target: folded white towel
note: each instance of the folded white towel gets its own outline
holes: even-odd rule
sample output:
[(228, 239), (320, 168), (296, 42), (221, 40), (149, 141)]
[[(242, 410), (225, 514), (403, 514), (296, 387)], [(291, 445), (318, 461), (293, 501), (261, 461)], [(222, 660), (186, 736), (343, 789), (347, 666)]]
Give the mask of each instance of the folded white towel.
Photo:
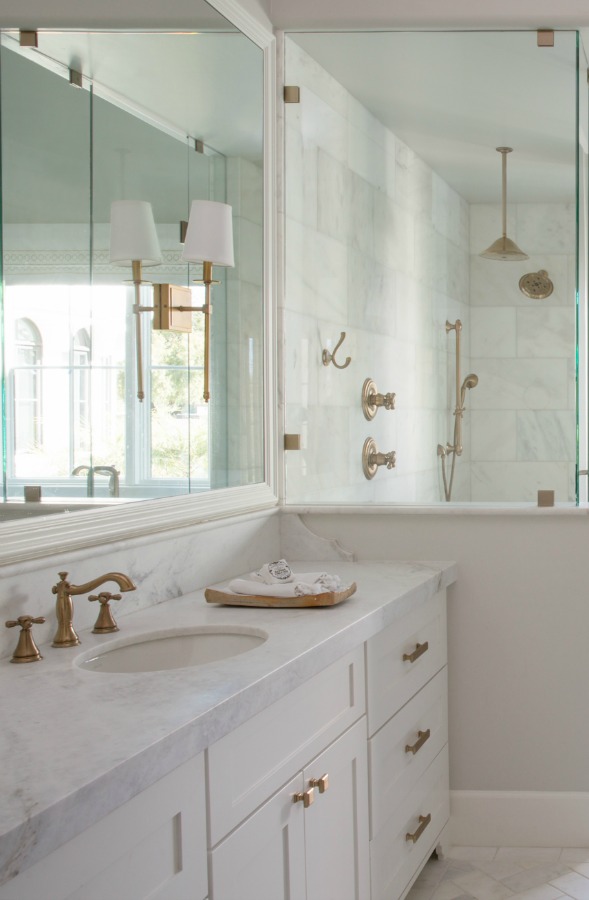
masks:
[(302, 582), (316, 584), (320, 586), (322, 591), (336, 591), (341, 589), (341, 580), (338, 575), (333, 575), (323, 572), (313, 572), (309, 573), (297, 573), (293, 575), (295, 579)]
[(338, 576), (329, 574), (325, 572), (294, 573), (285, 558), (263, 565), (258, 571), (246, 576), (253, 581), (268, 584), (284, 584), (301, 582), (307, 584), (320, 584), (322, 591), (335, 591), (341, 588), (341, 580)]
[(310, 584), (302, 582), (293, 582), (282, 584), (274, 584), (270, 585), (247, 578), (248, 579), (234, 579), (227, 585), (230, 591), (237, 594), (248, 595), (254, 595), (276, 597), (294, 597), (322, 593), (325, 589), (319, 584)]

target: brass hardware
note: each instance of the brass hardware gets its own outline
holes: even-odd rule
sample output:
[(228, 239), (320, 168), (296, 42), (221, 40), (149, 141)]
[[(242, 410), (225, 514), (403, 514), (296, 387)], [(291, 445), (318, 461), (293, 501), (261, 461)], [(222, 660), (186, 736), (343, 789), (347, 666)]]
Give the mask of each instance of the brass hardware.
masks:
[(204, 154), (204, 143), (203, 141), (199, 139), (195, 139), (194, 143), (194, 147), (195, 151), (199, 153)]
[(303, 802), (304, 808), (308, 808), (314, 801), (314, 788), (312, 787), (305, 791), (297, 793), (293, 795), (293, 802)]
[(109, 605), (110, 600), (121, 601), (121, 594), (113, 594), (109, 592), (102, 592), (97, 595), (89, 595), (88, 601), (98, 601), (100, 604), (100, 611), (93, 629), (92, 633), (111, 633), (119, 630)]
[(519, 281), (519, 287), (522, 293), (529, 298), (540, 300), (545, 299), (552, 294), (554, 286), (552, 280), (550, 279), (546, 270), (542, 269), (535, 273), (529, 273), (522, 276)]
[(537, 495), (537, 503), (538, 507), (554, 507), (555, 498), (555, 494), (554, 490), (538, 490)]
[(32, 623), (43, 623), (46, 621), (43, 616), (33, 617), (29, 615), (22, 615), (16, 620), (10, 620), (5, 622), (5, 626), (9, 628), (17, 626), (21, 627), (17, 646), (10, 661), (14, 663), (27, 663), (39, 660), (43, 658), (32, 636)]
[(410, 653), (404, 653), (402, 657), (403, 661), (407, 661), (413, 663), (428, 650), (429, 646), (428, 640), (421, 644), (417, 643), (414, 651)]
[(69, 83), (73, 86), (79, 88), (83, 87), (83, 73), (72, 68), (69, 68)]
[(368, 378), (364, 382), (361, 397), (361, 403), (363, 412), (366, 419), (370, 421), (375, 417), (378, 408), (382, 407), (387, 410), (394, 410), (396, 394), (392, 393), (383, 394), (377, 392), (376, 384), (372, 379)]
[(24, 496), (25, 502), (41, 502), (42, 490), (41, 486), (37, 485), (24, 485)]
[(554, 31), (550, 29), (537, 29), (537, 47), (554, 47)]
[(311, 779), (309, 782), (310, 787), (317, 787), (320, 794), (324, 793), (328, 790), (329, 786), (329, 777), (328, 773), (326, 773), (317, 779)]
[(512, 239), (507, 237), (507, 177), (506, 173), (507, 165), (507, 154), (513, 152), (513, 148), (504, 146), (496, 147), (496, 151), (500, 153), (502, 157), (502, 235), (485, 250), (478, 255), (482, 257), (497, 261), (516, 261), (528, 259), (528, 255), (519, 248)]
[(342, 344), (346, 337), (346, 332), (341, 332), (339, 341), (337, 343), (334, 349), (331, 353), (326, 349), (323, 349), (322, 354), (322, 361), (324, 366), (328, 366), (331, 362), (337, 369), (344, 369), (348, 367), (351, 362), (351, 357), (347, 357), (343, 364), (339, 364), (335, 359), (335, 355)]
[(67, 581), (68, 572), (59, 572), (60, 581), (52, 587), (52, 593), (57, 594), (56, 607), (56, 612), (58, 627), (52, 645), (56, 647), (66, 647), (78, 645), (80, 641), (73, 627), (73, 606), (72, 597), (87, 593), (109, 581), (113, 581), (118, 584), (120, 590), (124, 592), (137, 589), (130, 578), (124, 574), (115, 572), (108, 573), (81, 585), (73, 585)]
[(32, 48), (38, 48), (38, 34), (36, 30), (20, 30), (19, 35), (19, 43), (21, 47)]
[(292, 433), (293, 434), (284, 434), (284, 450), (301, 450), (301, 435)]
[[(192, 321), (191, 308), (192, 293), (190, 288), (171, 284), (154, 284), (154, 311), (153, 326), (154, 330), (167, 330), (182, 333), (192, 333)], [(197, 307), (197, 311), (202, 311), (202, 307)]]
[[(460, 343), (462, 327), (462, 322), (458, 318), (453, 324), (446, 319), (445, 328), (447, 334), (454, 329), (456, 337), (455, 354), (456, 360), (455, 365), (456, 403), (454, 413), (455, 420), (454, 425), (454, 444), (446, 443), (445, 447), (441, 444), (437, 444), (437, 454), (440, 458), (445, 497), (446, 501), (450, 501), (453, 484), (456, 458), (462, 455), (463, 450), (462, 441), (462, 423), (465, 406), (466, 391), (471, 389), (478, 384), (478, 376), (473, 373), (468, 374), (461, 384), (460, 353)], [(452, 455), (451, 471), (449, 481), (446, 474), (446, 459), (448, 455)]]
[(284, 103), (300, 103), (300, 86), (295, 86), (290, 85), (288, 86), (284, 86), (283, 93)]
[(419, 826), (414, 833), (406, 833), (406, 841), (416, 843), (419, 839), (431, 821), (431, 813), (425, 816), (419, 815)]
[(373, 478), (377, 471), (379, 466), (384, 466), (388, 469), (394, 468), (396, 464), (396, 451), (391, 451), (388, 453), (378, 453), (374, 438), (368, 437), (364, 443), (362, 453), (362, 467), (364, 475), (369, 480)]
[(405, 747), (405, 752), (408, 753), (416, 754), (430, 737), (431, 733), (430, 728), (425, 731), (418, 730), (418, 739), (413, 745), (407, 744)]
[(181, 220), (179, 224), (180, 228), (180, 235), (179, 241), (182, 245), (185, 243), (187, 230), (188, 226), (188, 220)]

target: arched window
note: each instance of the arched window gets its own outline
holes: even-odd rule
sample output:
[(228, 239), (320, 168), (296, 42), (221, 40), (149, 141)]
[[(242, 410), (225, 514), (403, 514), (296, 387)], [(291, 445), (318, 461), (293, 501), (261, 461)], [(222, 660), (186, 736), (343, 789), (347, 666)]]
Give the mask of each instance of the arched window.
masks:
[(20, 318), (15, 321), (15, 339), (16, 357), (14, 371), (14, 393), (15, 449), (16, 453), (29, 453), (39, 449), (42, 443), (41, 385), (42, 341), (39, 329), (29, 318)]
[(77, 331), (73, 337), (71, 350), (72, 362), (71, 392), (74, 451), (90, 450), (90, 370), (91, 344), (89, 332), (84, 328)]

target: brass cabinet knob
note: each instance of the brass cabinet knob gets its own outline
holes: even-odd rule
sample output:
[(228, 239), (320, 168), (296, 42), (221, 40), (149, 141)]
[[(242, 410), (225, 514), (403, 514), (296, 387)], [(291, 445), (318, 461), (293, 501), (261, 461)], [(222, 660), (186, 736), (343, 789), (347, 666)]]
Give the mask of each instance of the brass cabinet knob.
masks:
[(31, 630), (33, 623), (43, 623), (46, 621), (43, 616), (33, 617), (29, 615), (23, 615), (14, 620), (9, 620), (5, 622), (5, 626), (9, 628), (19, 626), (21, 627), (17, 646), (10, 661), (14, 663), (26, 663), (41, 660), (42, 656), (33, 638)]
[(305, 791), (297, 793), (293, 795), (293, 802), (302, 802), (304, 807), (304, 808), (308, 808), (314, 801), (314, 788), (312, 787)]
[(317, 779), (311, 779), (308, 784), (312, 787), (317, 787), (320, 794), (324, 793), (328, 790), (329, 786), (329, 777), (328, 773), (326, 773)]
[(111, 633), (119, 630), (109, 605), (110, 600), (117, 601), (121, 599), (122, 594), (114, 594), (105, 591), (95, 595), (89, 595), (88, 601), (98, 601), (100, 604), (100, 611), (93, 629), (93, 633)]

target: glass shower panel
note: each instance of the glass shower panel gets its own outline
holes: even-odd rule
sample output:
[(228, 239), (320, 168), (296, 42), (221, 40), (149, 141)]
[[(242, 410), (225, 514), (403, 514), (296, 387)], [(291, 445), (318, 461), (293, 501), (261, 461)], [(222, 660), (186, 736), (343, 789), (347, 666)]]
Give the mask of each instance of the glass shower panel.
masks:
[[(299, 33), (285, 37), (286, 82), (301, 87), (301, 104), (285, 104), (285, 381), (286, 431), (301, 434), (302, 451), (287, 455), (287, 502), (445, 504), (440, 452), (453, 453), (456, 417), (460, 417), (460, 453), (456, 453), (452, 501), (483, 504), (536, 503), (538, 489), (554, 490), (557, 503), (576, 503), (576, 263), (577, 33), (556, 31), (554, 47), (539, 46), (536, 31), (523, 32), (437, 32)], [(366, 421), (359, 400), (364, 379), (372, 378), (381, 392), (396, 392), (396, 408)], [(369, 436), (382, 454), (396, 450), (396, 467), (364, 478), (361, 450)], [(481, 253), (502, 235), (504, 213), (507, 234), (528, 256), (515, 262), (482, 258)], [(345, 372), (321, 365), (321, 349), (332, 350), (343, 330), (347, 335), (343, 350), (354, 362)], [(553, 287), (546, 293), (523, 288), (546, 278)], [(452, 329), (461, 321), (460, 358), (456, 355)], [(503, 202), (502, 158), (506, 160), (506, 190)]]

